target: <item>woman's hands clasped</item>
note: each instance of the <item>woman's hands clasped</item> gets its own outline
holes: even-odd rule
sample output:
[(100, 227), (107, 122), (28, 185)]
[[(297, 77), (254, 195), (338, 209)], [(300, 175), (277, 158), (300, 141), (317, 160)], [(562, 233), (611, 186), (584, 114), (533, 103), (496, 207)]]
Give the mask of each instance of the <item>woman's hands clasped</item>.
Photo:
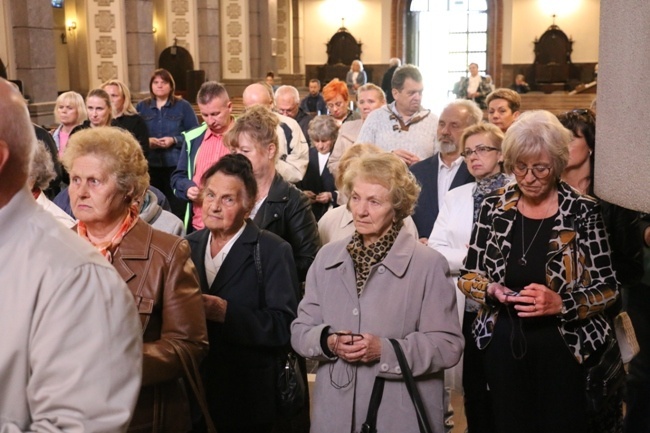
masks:
[(513, 304), (518, 313), (518, 317), (536, 317), (554, 315), (560, 314), (562, 310), (562, 300), (559, 294), (545, 286), (537, 283), (533, 283), (526, 286), (519, 292), (515, 292), (498, 283), (491, 283), (488, 287), (488, 295), (496, 299), (501, 303), (507, 305)]
[(331, 352), (344, 361), (351, 363), (357, 362), (368, 363), (379, 361), (381, 354), (382, 343), (380, 338), (371, 334), (366, 333), (362, 334), (354, 334), (349, 331), (340, 331), (328, 336), (327, 345)]

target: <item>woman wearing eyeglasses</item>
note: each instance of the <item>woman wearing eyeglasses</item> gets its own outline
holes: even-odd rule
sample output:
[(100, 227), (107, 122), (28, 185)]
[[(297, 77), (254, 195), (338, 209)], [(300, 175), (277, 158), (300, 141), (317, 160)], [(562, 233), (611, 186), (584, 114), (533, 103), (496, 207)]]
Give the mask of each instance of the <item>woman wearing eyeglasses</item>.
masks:
[[(445, 196), (445, 200), (430, 235), (428, 245), (443, 254), (449, 263), (451, 274), (457, 282), (461, 265), (467, 254), (472, 227), (484, 198), (513, 180), (501, 171), (502, 159), (501, 144), (505, 135), (495, 124), (481, 123), (465, 129), (460, 140), (460, 148), (470, 173), (477, 181), (449, 190)], [(464, 404), (469, 432), (495, 432), (489, 391), (486, 384), (482, 353), (473, 341), (471, 327), (478, 314), (480, 304), (471, 300), (465, 301), (465, 296), (457, 290), (458, 309), (466, 343), (462, 367), (455, 367), (452, 374), (458, 383), (462, 372), (462, 385), (464, 392)]]
[(550, 112), (531, 111), (522, 114), (506, 133), (503, 145), (504, 167), (507, 173), (513, 173), (516, 181), (483, 201), (471, 237), (468, 253), (460, 272), (458, 287), (471, 299), (482, 304), (473, 327), (473, 334), (478, 348), (484, 352), (487, 381), (492, 395), (496, 429), (501, 433), (527, 432), (584, 433), (601, 430), (592, 425), (593, 416), (588, 412), (585, 380), (587, 368), (597, 362), (613, 333), (603, 312), (618, 297), (618, 284), (612, 267), (606, 232), (598, 203), (591, 197), (581, 195), (559, 179), (569, 159), (568, 145), (571, 135)]
[(360, 114), (349, 109), (350, 102), (348, 88), (345, 82), (343, 82), (337, 79), (332, 79), (323, 89), (322, 94), (328, 110), (328, 114), (334, 118), (340, 126), (344, 122), (360, 119), (361, 118)]

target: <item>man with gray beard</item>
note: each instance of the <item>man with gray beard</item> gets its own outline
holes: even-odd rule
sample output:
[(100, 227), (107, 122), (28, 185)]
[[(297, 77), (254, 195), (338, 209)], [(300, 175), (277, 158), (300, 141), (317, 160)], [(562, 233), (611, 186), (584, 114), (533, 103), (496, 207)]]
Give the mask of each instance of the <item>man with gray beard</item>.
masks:
[(474, 181), (460, 153), (459, 145), (461, 136), (465, 128), (481, 122), (483, 117), (482, 110), (471, 100), (455, 100), (448, 104), (441, 113), (437, 128), (437, 140), (439, 152), (430, 157), (411, 166), (410, 168), (422, 187), (418, 203), (412, 216), (418, 230), (420, 241), (426, 244), (445, 197), (447, 191), (454, 188)]

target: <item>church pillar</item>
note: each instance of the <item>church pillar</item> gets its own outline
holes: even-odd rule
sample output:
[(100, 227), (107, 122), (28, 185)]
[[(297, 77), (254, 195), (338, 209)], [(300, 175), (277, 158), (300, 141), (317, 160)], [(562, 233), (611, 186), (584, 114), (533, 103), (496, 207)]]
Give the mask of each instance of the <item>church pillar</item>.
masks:
[(127, 61), (128, 77), (128, 83), (130, 91), (134, 94), (149, 94), (149, 82), (151, 74), (155, 68), (156, 63), (153, 30), (153, 0), (125, 0), (125, 8), (124, 13), (126, 20)]
[(22, 80), (24, 94), (30, 97), (30, 112), (35, 123), (48, 123), (52, 118), (53, 102), (57, 96), (55, 67), (56, 63), (53, 35), (53, 16), (51, 4), (48, 0), (11, 0), (9, 5), (10, 9), (10, 18), (12, 25), (12, 34), (14, 46), (16, 78)]
[(221, 6), (219, 0), (197, 0), (197, 16), (200, 64), (198, 68), (206, 71), (206, 80), (222, 81), (222, 42), (221, 36), (223, 28), (221, 24), (220, 13)]

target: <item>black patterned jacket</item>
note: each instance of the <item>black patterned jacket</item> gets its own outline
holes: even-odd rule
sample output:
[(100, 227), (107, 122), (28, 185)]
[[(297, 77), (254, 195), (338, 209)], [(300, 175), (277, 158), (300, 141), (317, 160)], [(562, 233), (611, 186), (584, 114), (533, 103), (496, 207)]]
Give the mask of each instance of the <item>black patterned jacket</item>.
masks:
[[(619, 285), (612, 267), (608, 240), (599, 205), (592, 197), (582, 195), (560, 180), (558, 186), (559, 213), (555, 219), (548, 248), (546, 267), (546, 286), (561, 295), (563, 306), (562, 313), (558, 315), (560, 332), (569, 349), (580, 364), (602, 346), (611, 330), (603, 312), (617, 298)], [(474, 336), (479, 348), (484, 349), (489, 343), (502, 304), (486, 297), (487, 285), (492, 282), (505, 283), (506, 264), (511, 247), (512, 229), (517, 212), (517, 204), (521, 193), (517, 185), (513, 183), (500, 190), (495, 195), (485, 199), (472, 233), (468, 254), (461, 269), (458, 287), (469, 297), (481, 303), (482, 307), (473, 327)]]

